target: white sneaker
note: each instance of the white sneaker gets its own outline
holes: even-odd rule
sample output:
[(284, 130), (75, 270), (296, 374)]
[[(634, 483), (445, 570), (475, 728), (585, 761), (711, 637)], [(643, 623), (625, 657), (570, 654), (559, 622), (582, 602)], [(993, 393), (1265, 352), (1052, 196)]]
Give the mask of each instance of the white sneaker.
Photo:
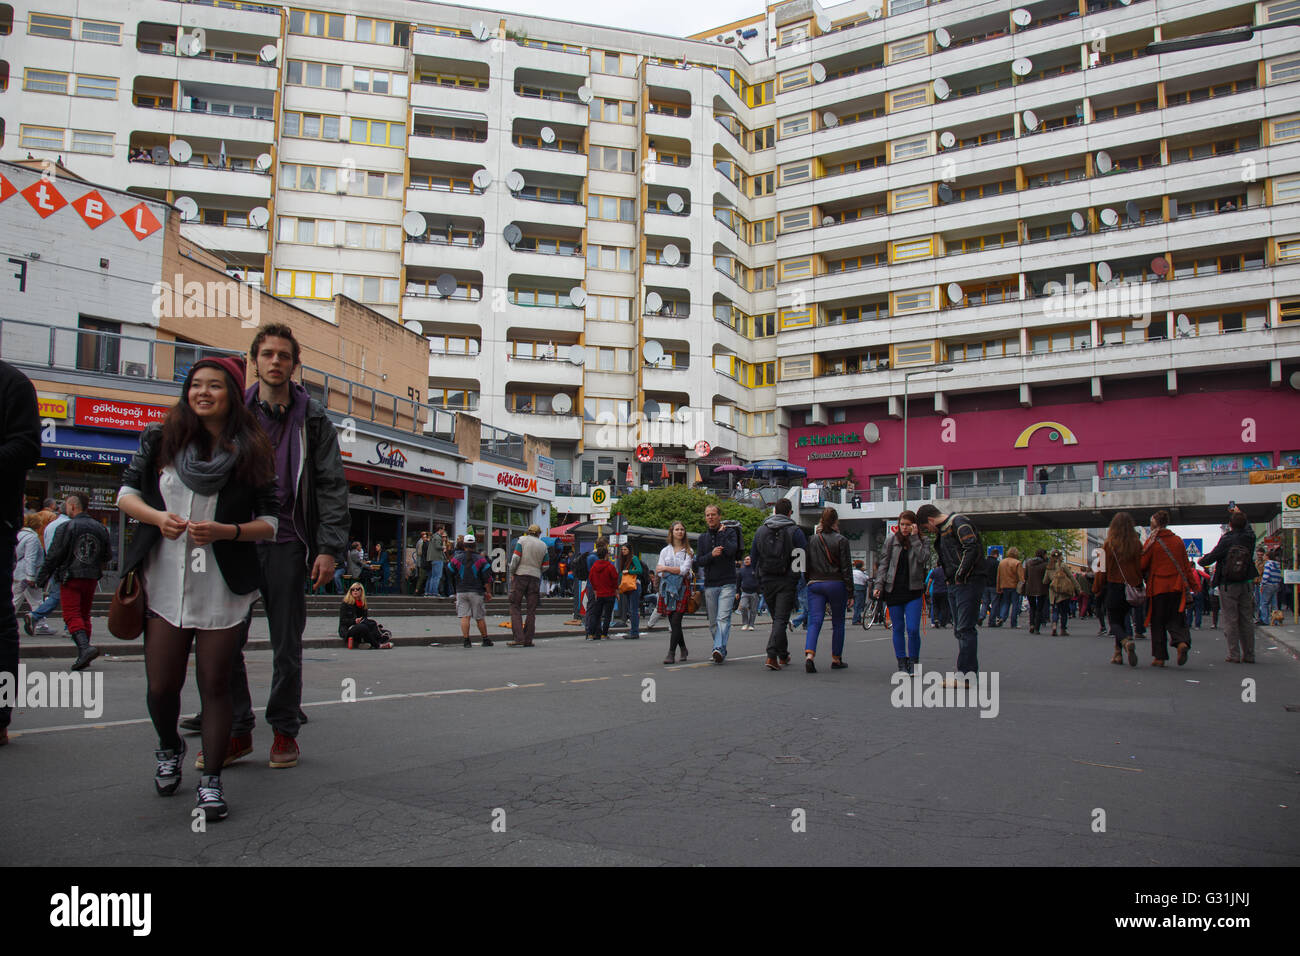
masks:
[(46, 635), (54, 633), (51, 627), (44, 621), (40, 621), (33, 625), (33, 632), (36, 634), (44, 634)]

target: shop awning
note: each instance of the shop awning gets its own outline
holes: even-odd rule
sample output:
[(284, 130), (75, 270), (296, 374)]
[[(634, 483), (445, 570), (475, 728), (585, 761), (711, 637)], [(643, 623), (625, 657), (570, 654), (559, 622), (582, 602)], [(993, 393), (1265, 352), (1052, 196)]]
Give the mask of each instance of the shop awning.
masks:
[(408, 491), (423, 495), (460, 500), (465, 496), (464, 490), (461, 486), (419, 477), (388, 472), (373, 471), (365, 469), (345, 466), (344, 471), (347, 481), (359, 484), (371, 484), (390, 489)]

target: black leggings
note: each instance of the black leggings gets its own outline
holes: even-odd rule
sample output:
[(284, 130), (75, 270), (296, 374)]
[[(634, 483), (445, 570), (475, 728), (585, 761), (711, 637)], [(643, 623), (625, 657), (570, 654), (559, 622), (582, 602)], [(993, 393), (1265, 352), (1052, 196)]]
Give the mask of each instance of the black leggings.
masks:
[(670, 647), (669, 654), (671, 657), (680, 645), (683, 659), (688, 655), (682, 628), (683, 611), (674, 611), (667, 616), (670, 626)]
[(148, 709), (158, 736), (160, 749), (179, 749), (181, 742), (177, 729), (191, 643), (197, 638), (196, 675), (202, 706), (202, 737), (206, 774), (219, 776), (228, 750), (232, 721), (233, 706), (230, 687), (230, 674), (233, 659), (239, 648), (241, 625), (219, 630), (180, 629), (157, 616), (146, 619), (144, 638)]
[(349, 638), (359, 639), (370, 644), (372, 648), (379, 648), (383, 642), (382, 635), (376, 622), (370, 619), (365, 619), (350, 626), (348, 633)]

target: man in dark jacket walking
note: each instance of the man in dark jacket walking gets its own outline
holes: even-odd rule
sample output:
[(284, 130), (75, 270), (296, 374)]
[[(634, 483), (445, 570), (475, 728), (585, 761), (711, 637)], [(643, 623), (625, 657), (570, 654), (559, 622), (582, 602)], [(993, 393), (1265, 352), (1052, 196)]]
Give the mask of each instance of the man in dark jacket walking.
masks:
[(1028, 599), (1030, 620), (1029, 634), (1041, 634), (1041, 628), (1046, 621), (1048, 586), (1046, 579), (1047, 560), (1045, 549), (1039, 549), (1033, 558), (1028, 559), (1024, 564), (1025, 580), (1025, 595)]
[(88, 495), (80, 491), (68, 493), (63, 507), (70, 520), (58, 528), (37, 578), (37, 585), (43, 588), (52, 575), (60, 584), (60, 598), (64, 622), (78, 649), (78, 656), (70, 669), (75, 671), (83, 669), (100, 654), (99, 650), (90, 644), (91, 608), (95, 591), (105, 566), (112, 558), (111, 539), (104, 526), (86, 513), (89, 507)]
[(723, 526), (719, 508), (715, 505), (707, 505), (704, 515), (707, 528), (697, 539), (695, 565), (701, 571), (707, 619), (713, 641), (712, 660), (719, 665), (725, 662), (732, 614), (735, 602), (737, 580), (736, 563), (743, 551), (743, 535), (738, 524)]
[(924, 504), (917, 510), (917, 524), (936, 534), (938, 555), (949, 583), (951, 601), (955, 616), (954, 629), (959, 648), (956, 669), (960, 683), (961, 675), (978, 674), (978, 633), (976, 625), (980, 600), (985, 585), (984, 550), (978, 530), (970, 519), (960, 514), (944, 514), (931, 504)]
[(790, 613), (793, 607), (801, 568), (805, 565), (807, 542), (805, 534), (791, 519), (792, 505), (788, 498), (781, 498), (774, 504), (774, 515), (768, 517), (756, 532), (750, 554), (758, 575), (765, 601), (772, 615), (771, 630), (767, 647), (766, 668), (776, 671), (790, 663), (787, 634)]
[[(40, 426), (35, 389), (25, 375), (7, 363), (0, 361), (0, 580), (9, 581), (13, 578), (16, 540), (23, 520), (23, 503), (27, 471), (38, 463), (40, 451)], [(0, 597), (0, 680), (5, 674), (16, 687), (19, 658), (19, 638), (10, 589), (6, 587)], [(8, 742), (7, 728), (11, 719), (12, 708), (0, 706), (0, 746)]]
[(1215, 566), (1211, 585), (1219, 589), (1219, 599), (1225, 639), (1228, 647), (1226, 662), (1254, 663), (1255, 609), (1253, 582), (1258, 573), (1253, 559), (1256, 537), (1244, 513), (1235, 508), (1229, 516), (1229, 528), (1221, 537), (1215, 547), (1197, 562), (1203, 567)]

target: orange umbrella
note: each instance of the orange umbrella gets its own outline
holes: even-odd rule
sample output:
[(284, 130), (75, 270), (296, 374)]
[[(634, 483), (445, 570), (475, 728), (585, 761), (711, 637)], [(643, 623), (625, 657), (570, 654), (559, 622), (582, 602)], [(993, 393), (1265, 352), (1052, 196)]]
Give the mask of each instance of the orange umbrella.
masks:
[(669, 471), (666, 463), (663, 463), (661, 471), (661, 478), (665, 480), (669, 479)]

